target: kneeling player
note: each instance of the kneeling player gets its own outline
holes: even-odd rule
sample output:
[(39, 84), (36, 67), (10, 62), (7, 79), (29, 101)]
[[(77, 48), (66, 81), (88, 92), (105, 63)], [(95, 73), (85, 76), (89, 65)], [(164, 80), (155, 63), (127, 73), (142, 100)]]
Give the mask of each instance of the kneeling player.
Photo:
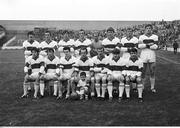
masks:
[(80, 100), (83, 100), (85, 95), (85, 100), (88, 100), (88, 89), (89, 87), (87, 83), (86, 73), (85, 72), (81, 72), (80, 75), (80, 79), (77, 85), (77, 89), (76, 90), (77, 94), (81, 95), (80, 96)]
[(120, 58), (120, 52), (119, 50), (115, 48), (112, 53), (113, 53), (113, 57), (111, 58), (110, 58), (108, 67), (109, 69), (108, 76), (107, 80), (108, 78), (108, 85), (107, 87), (109, 95), (109, 100), (111, 101), (113, 97), (112, 95), (113, 89), (113, 82), (118, 81), (119, 83), (119, 101), (123, 100), (122, 99), (122, 97), (124, 90), (124, 78), (122, 74), (122, 71), (125, 66), (125, 62), (123, 58)]
[(138, 58), (137, 54), (137, 50), (136, 48), (132, 48), (130, 52), (130, 57), (126, 62), (126, 64), (127, 70), (123, 71), (123, 75), (125, 76), (125, 89), (127, 100), (129, 100), (130, 96), (130, 83), (135, 82), (137, 83), (137, 87), (138, 93), (139, 102), (143, 102), (142, 96), (143, 90), (142, 77), (143, 63), (141, 59), (139, 58)]
[(46, 73), (43, 75), (42, 75), (40, 79), (43, 81), (41, 82), (40, 83), (40, 93), (42, 98), (44, 95), (44, 81), (53, 81), (54, 83), (53, 82), (54, 86), (54, 91), (53, 96), (57, 97), (55, 96), (57, 96), (58, 84), (58, 78), (60, 75), (59, 63), (59, 59), (58, 57), (54, 55), (54, 50), (53, 48), (49, 48), (47, 52), (48, 55), (46, 59), (45, 57), (45, 67)]
[(38, 98), (37, 96), (39, 88), (39, 83), (41, 75), (44, 73), (44, 64), (43, 57), (39, 55), (39, 50), (37, 48), (33, 48), (32, 51), (32, 55), (26, 59), (26, 63), (24, 69), (25, 74), (26, 74), (24, 79), (23, 90), (24, 88), (24, 93), (21, 97), (21, 98), (25, 98), (28, 97), (28, 88), (29, 82), (35, 81), (34, 86), (34, 90), (35, 90), (34, 94), (34, 98)]

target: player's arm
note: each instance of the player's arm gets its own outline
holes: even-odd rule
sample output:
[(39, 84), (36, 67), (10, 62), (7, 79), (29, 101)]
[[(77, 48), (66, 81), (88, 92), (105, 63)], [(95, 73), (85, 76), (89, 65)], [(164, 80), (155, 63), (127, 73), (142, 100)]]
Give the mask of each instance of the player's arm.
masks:
[(40, 67), (39, 76), (41, 76), (45, 71), (45, 63), (43, 59), (42, 60), (40, 63)]
[(155, 37), (157, 38), (155, 38), (153, 43), (150, 47), (150, 49), (154, 50), (158, 49), (158, 36)]

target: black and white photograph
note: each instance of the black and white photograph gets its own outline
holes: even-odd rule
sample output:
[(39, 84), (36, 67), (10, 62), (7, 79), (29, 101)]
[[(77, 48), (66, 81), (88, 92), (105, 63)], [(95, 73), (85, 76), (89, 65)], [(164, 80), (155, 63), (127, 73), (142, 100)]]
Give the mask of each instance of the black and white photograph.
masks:
[(0, 127), (25, 126), (51, 127), (78, 126), (91, 126), (95, 127), (100, 126), (116, 126), (120, 127), (133, 126), (180, 126), (180, 30), (180, 0), (0, 0), (0, 109)]

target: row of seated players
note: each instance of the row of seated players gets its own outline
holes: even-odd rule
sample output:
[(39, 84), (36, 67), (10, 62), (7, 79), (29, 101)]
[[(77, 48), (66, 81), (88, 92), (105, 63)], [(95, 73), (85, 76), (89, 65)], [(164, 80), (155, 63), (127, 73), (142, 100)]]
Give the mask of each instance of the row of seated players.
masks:
[[(143, 90), (143, 86), (141, 77), (142, 77), (143, 62), (137, 55), (137, 48), (131, 48), (128, 52), (130, 53), (130, 57), (126, 59), (120, 56), (120, 50), (116, 48), (112, 51), (112, 55), (108, 56), (105, 55), (104, 47), (99, 47), (97, 50), (98, 55), (92, 58), (88, 57), (88, 51), (85, 47), (80, 49), (80, 57), (75, 57), (71, 55), (69, 47), (64, 47), (63, 50), (65, 56), (59, 59), (54, 53), (54, 48), (47, 48), (47, 57), (44, 57), (39, 54), (39, 49), (34, 47), (31, 50), (32, 55), (27, 58), (25, 64), (24, 71), (26, 75), (25, 75), (23, 87), (24, 91), (22, 98), (28, 97), (28, 86), (29, 82), (34, 81), (34, 98), (38, 98), (38, 93), (40, 89), (40, 97), (44, 97), (45, 81), (54, 81), (54, 90), (53, 95), (58, 97), (56, 98), (61, 100), (63, 92), (63, 86), (67, 89), (66, 98), (67, 100), (71, 96), (80, 95), (80, 99), (88, 99), (88, 93), (92, 97), (94, 97), (96, 92), (98, 98), (104, 99), (106, 90), (107, 89), (109, 96), (109, 100), (112, 101), (113, 97), (112, 93), (113, 91), (113, 82), (117, 80), (119, 84), (118, 88), (119, 94), (119, 101), (121, 101), (125, 89), (126, 94), (126, 98), (129, 99), (130, 97), (130, 86), (131, 82), (135, 82), (137, 84), (138, 96), (139, 101), (142, 102), (143, 100), (142, 96)], [(62, 81), (67, 81), (67, 85), (64, 85)]]

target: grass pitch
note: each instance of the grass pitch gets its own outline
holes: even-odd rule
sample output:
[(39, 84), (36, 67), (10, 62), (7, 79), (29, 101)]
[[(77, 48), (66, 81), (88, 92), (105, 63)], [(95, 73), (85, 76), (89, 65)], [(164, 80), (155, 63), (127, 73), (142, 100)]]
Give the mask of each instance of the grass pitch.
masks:
[[(144, 96), (144, 103), (138, 103), (136, 99), (137, 95), (134, 94), (131, 101), (127, 103), (125, 102), (119, 104), (116, 100), (111, 103), (104, 101), (89, 101), (85, 102), (79, 101), (62, 101), (64, 102), (57, 101), (52, 97), (45, 97), (44, 99), (36, 100), (31, 99), (33, 98), (25, 99), (19, 99), (19, 96), (21, 96), (23, 91), (22, 87), (24, 74), (23, 71), (24, 62), (23, 51), (19, 50), (4, 50), (0, 52), (0, 108), (0, 125), (3, 126), (83, 126), (150, 126), (180, 126), (180, 78), (179, 80), (180, 73), (180, 55), (175, 55), (171, 52), (162, 51), (158, 51), (156, 75), (156, 80), (157, 94), (151, 94), (149, 91), (150, 86), (147, 84), (145, 89)], [(172, 60), (167, 62), (167, 59)]]

